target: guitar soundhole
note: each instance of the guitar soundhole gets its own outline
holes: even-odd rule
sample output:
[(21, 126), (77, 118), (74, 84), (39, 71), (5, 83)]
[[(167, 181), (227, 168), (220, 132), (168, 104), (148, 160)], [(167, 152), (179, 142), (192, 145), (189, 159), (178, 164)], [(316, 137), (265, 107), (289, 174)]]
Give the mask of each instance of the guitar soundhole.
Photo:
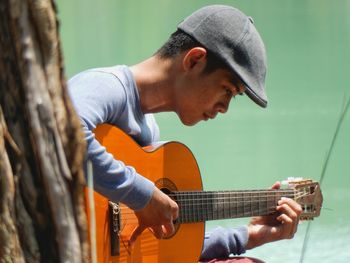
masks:
[[(173, 191), (177, 191), (177, 187), (176, 186), (170, 179), (166, 178), (161, 178), (155, 182), (155, 185), (164, 193), (168, 195), (170, 195)], [(163, 239), (169, 239), (173, 237), (177, 232), (180, 226), (180, 223), (176, 220), (172, 223), (174, 223), (174, 227), (175, 229), (174, 233), (169, 235), (163, 236)], [(173, 198), (175, 202), (177, 200)]]

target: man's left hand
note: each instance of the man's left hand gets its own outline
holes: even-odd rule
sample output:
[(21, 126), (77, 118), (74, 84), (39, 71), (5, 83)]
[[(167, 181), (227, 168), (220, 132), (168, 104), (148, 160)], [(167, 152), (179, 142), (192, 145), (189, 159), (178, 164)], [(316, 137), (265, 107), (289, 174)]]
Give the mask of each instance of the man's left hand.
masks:
[[(300, 216), (302, 212), (302, 208), (297, 202), (292, 199), (283, 197), (278, 202), (276, 209), (277, 213), (273, 215), (267, 216), (253, 217), (248, 227), (248, 234), (249, 238), (245, 249), (251, 249), (269, 242), (271, 242), (283, 239), (289, 239), (293, 238), (298, 226)], [(277, 181), (272, 187), (272, 189), (279, 189), (281, 184)]]

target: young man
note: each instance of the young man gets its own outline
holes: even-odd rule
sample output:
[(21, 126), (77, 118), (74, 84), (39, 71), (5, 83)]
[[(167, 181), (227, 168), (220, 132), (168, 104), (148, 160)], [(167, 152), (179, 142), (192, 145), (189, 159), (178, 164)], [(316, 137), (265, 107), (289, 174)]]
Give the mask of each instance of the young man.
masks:
[[(87, 154), (93, 164), (95, 190), (113, 201), (124, 203), (134, 210), (140, 223), (131, 238), (132, 243), (145, 228), (151, 228), (157, 239), (174, 231), (173, 221), (178, 217), (178, 207), (176, 203), (131, 167), (126, 166), (121, 162), (115, 159), (95, 140), (93, 131), (98, 124), (107, 123), (117, 126), (130, 135), (142, 146), (149, 144), (159, 139), (159, 130), (152, 113), (174, 111), (184, 125), (193, 125), (200, 121), (212, 119), (219, 113), (225, 113), (228, 109), (230, 101), (237, 95), (245, 94), (262, 107), (267, 107), (267, 99), (264, 86), (266, 70), (266, 59), (264, 45), (250, 18), (235, 8), (221, 5), (202, 7), (179, 24), (178, 29), (162, 47), (150, 58), (132, 67), (120, 66), (88, 70), (77, 75), (68, 82), (72, 99), (82, 123), (88, 145)], [(296, 231), (301, 208), (297, 203), (290, 199), (282, 198), (276, 208), (280, 215), (273, 217), (260, 217), (253, 219), (248, 226), (231, 229), (218, 228), (206, 236), (201, 259), (224, 258), (231, 254), (240, 254), (250, 249), (268, 242), (292, 237)], [(277, 182), (272, 188), (280, 187)]]

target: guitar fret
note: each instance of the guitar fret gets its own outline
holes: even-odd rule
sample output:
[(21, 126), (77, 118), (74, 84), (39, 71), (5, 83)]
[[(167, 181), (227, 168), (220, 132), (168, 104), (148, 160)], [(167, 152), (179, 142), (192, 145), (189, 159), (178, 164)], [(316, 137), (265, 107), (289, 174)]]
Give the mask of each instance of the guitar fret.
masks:
[(189, 212), (188, 219), (189, 222), (193, 222), (193, 200), (192, 200), (193, 198), (193, 194), (189, 193), (187, 194), (188, 200), (188, 208)]
[(223, 217), (224, 219), (229, 218), (229, 214), (230, 210), (229, 212), (230, 206), (230, 200), (226, 200), (228, 199), (226, 198), (228, 193), (226, 190), (223, 194), (224, 194), (224, 204)]
[(183, 211), (182, 196), (182, 195), (178, 193), (174, 196), (176, 196), (176, 200), (179, 208), (179, 216), (177, 220), (177, 221), (181, 223), (182, 222), (184, 222), (183, 217), (184, 215)]
[(228, 218), (231, 218), (232, 216), (232, 192), (229, 192), (229, 205), (228, 214)]
[(191, 197), (192, 201), (191, 200), (192, 204), (192, 222), (196, 222), (197, 220), (197, 215), (196, 217), (198, 210), (198, 208), (195, 203), (195, 199), (197, 198), (197, 193), (194, 192)]
[(244, 217), (244, 193), (242, 192), (240, 192), (239, 205), (238, 203), (239, 207), (239, 217)]
[(246, 193), (246, 197), (244, 198), (243, 205), (243, 209), (244, 217), (250, 216), (251, 212), (250, 214), (251, 209), (251, 205), (249, 201), (247, 201), (248, 199), (249, 193)]
[(235, 206), (235, 218), (238, 218), (239, 216), (239, 210), (240, 196), (239, 198), (240, 194), (238, 193), (239, 192), (235, 193), (235, 198), (234, 202)]
[(250, 212), (249, 216), (252, 216), (253, 215), (255, 210), (254, 210), (253, 206), (254, 207), (256, 203), (256, 197), (254, 200), (254, 194), (250, 194), (249, 198), (250, 202)]
[(243, 206), (243, 216), (246, 217), (250, 216), (250, 211), (251, 206), (249, 198), (250, 197), (250, 193), (243, 193), (244, 196), (243, 201), (244, 199)]
[(234, 205), (234, 218), (238, 218), (238, 202), (236, 201), (235, 200), (237, 200), (237, 193), (234, 193), (233, 197), (234, 197), (234, 203), (233, 201)]
[(193, 218), (193, 222), (198, 222), (199, 216), (198, 217), (199, 213), (199, 207), (197, 202), (196, 201), (199, 197), (200, 199), (200, 195), (197, 193), (196, 192), (193, 196), (193, 208), (194, 206), (193, 212), (194, 210)]
[(261, 202), (259, 202), (261, 201), (257, 202), (258, 208), (258, 213), (260, 216), (261, 212)]
[(264, 215), (267, 213), (268, 209), (268, 197), (266, 193), (265, 196), (265, 204), (263, 216)]
[(217, 210), (218, 217), (216, 218), (224, 218), (225, 203), (223, 202), (225, 202), (224, 197), (224, 193), (218, 193), (218, 212)]
[(183, 198), (182, 196), (183, 210), (183, 221), (186, 222), (187, 222), (187, 206), (186, 195), (187, 194), (183, 193), (182, 194)]
[(189, 211), (190, 213), (189, 206), (188, 193), (185, 193), (185, 208), (186, 206), (185, 213), (186, 211), (185, 216), (186, 214), (185, 218), (186, 222), (189, 222)]
[(221, 209), (220, 208), (221, 204), (220, 203), (220, 193), (216, 192), (215, 195), (216, 199), (215, 197), (215, 203), (214, 201), (215, 205), (214, 209), (215, 213), (214, 218), (215, 220), (219, 218), (220, 218), (220, 214), (219, 214)]
[(258, 198), (254, 197), (255, 196), (251, 196), (251, 216), (255, 216), (258, 210), (258, 206), (259, 202)]
[(221, 207), (221, 212), (220, 214), (222, 219), (223, 219), (227, 218), (225, 216), (226, 206), (227, 200), (225, 198), (226, 192), (221, 192), (220, 195), (221, 195), (220, 200), (220, 205), (221, 203), (220, 209)]
[(214, 220), (218, 220), (216, 219), (220, 218), (219, 211), (220, 213), (220, 194), (217, 192), (213, 193), (215, 194), (214, 203)]
[[(213, 220), (213, 203), (208, 200), (209, 199), (208, 197), (206, 201), (207, 205), (208, 219), (209, 220)], [(209, 192), (208, 193), (209, 195)]]
[[(206, 217), (207, 219), (206, 215), (206, 211), (205, 207), (203, 203), (203, 198), (201, 200), (201, 210), (199, 211), (203, 212), (201, 214), (201, 221), (205, 221)], [(206, 199), (204, 198), (204, 201)], [(205, 194), (204, 195), (205, 198)]]

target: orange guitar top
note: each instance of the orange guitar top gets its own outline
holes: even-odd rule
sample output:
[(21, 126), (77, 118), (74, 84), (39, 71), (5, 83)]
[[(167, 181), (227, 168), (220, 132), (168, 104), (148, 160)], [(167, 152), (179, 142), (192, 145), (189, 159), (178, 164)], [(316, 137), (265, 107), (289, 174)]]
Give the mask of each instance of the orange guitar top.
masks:
[[(187, 263), (198, 262), (203, 245), (205, 226), (205, 221), (209, 220), (267, 215), (274, 213), (278, 200), (283, 196), (293, 198), (303, 207), (302, 219), (311, 219), (319, 215), (322, 204), (322, 195), (318, 183), (308, 180), (291, 181), (290, 189), (272, 190), (220, 191), (202, 191), (202, 183), (200, 173), (195, 159), (191, 152), (185, 145), (175, 142), (170, 142), (142, 148), (127, 135), (118, 128), (105, 124), (99, 126), (95, 131), (96, 138), (114, 158), (122, 161), (127, 165), (131, 165), (141, 174), (154, 182), (156, 186), (173, 198), (179, 204), (179, 217), (175, 224), (175, 234), (160, 240), (156, 239), (150, 231), (146, 230), (138, 238), (133, 247), (128, 246), (131, 234), (138, 224), (137, 218), (132, 210), (121, 204), (113, 203), (97, 193), (94, 192), (96, 231), (97, 258), (99, 263), (109, 262), (162, 263), (182, 262)], [(88, 206), (88, 219), (91, 223), (90, 210)]]

